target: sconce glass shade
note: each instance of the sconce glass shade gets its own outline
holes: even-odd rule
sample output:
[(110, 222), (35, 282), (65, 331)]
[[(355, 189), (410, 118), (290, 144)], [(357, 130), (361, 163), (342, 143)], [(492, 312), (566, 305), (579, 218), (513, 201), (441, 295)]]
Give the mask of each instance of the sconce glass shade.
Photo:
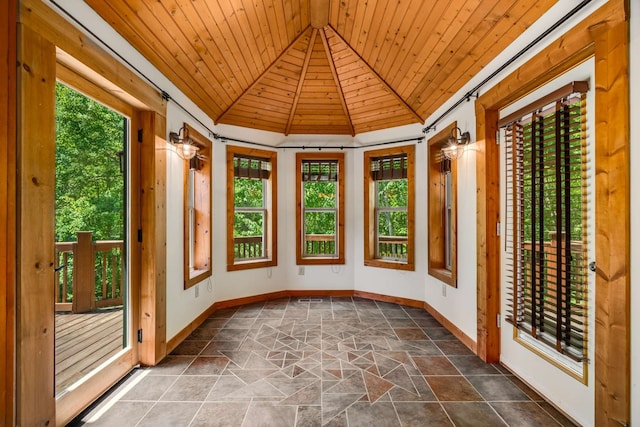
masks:
[(464, 145), (460, 145), (455, 141), (442, 148), (442, 155), (446, 158), (450, 160), (455, 160), (462, 156), (464, 149)]
[[(455, 128), (451, 130), (451, 135), (448, 140), (448, 144), (441, 149), (442, 155), (446, 158), (450, 160), (455, 160), (459, 158), (463, 155), (464, 151), (464, 147), (470, 142), (470, 136), (469, 132), (462, 133), (459, 128)], [(461, 138), (457, 138), (454, 134), (456, 130), (458, 130)]]
[(180, 156), (182, 158), (186, 160), (189, 160), (196, 156), (198, 149), (199, 148), (195, 146), (187, 143), (184, 143), (180, 144), (176, 144), (177, 149)]
[[(174, 132), (170, 132), (169, 136), (169, 140), (174, 147), (175, 147), (178, 154), (181, 158), (185, 160), (189, 160), (195, 157), (199, 148), (197, 145), (191, 144), (191, 140), (188, 135), (186, 128), (182, 128), (179, 133)], [(184, 130), (184, 137), (179, 137), (183, 132)]]

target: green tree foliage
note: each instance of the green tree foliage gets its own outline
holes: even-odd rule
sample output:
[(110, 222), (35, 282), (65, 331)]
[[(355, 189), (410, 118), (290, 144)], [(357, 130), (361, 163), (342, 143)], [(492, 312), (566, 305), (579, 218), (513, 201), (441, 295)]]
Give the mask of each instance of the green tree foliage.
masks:
[(259, 179), (239, 178), (234, 178), (234, 203), (236, 211), (234, 217), (234, 234), (237, 237), (254, 236), (261, 236), (263, 233), (264, 210), (264, 185), (263, 180)]
[(122, 240), (124, 233), (124, 180), (120, 165), (120, 156), (124, 149), (126, 118), (77, 92), (59, 83), (56, 87), (56, 242), (75, 241), (77, 231), (93, 231), (95, 240)]
[(407, 214), (406, 210), (402, 211), (397, 211), (393, 208), (407, 207), (408, 203), (408, 179), (396, 179), (394, 180), (384, 180), (376, 181), (377, 199), (379, 209), (378, 228), (379, 235), (386, 236), (408, 236), (408, 227)]
[[(306, 212), (304, 220), (306, 234), (334, 235), (336, 230), (336, 214), (333, 210), (336, 206), (336, 191), (337, 183), (334, 181), (325, 182), (311, 181), (304, 182), (304, 208), (312, 210)], [(319, 209), (329, 209), (325, 212)], [(314, 208), (319, 210), (313, 211)]]

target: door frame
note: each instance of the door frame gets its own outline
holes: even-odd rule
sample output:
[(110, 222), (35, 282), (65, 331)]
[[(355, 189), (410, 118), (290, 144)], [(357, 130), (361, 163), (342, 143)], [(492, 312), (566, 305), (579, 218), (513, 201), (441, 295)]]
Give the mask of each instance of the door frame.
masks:
[(83, 95), (126, 117), (129, 121), (126, 159), (128, 164), (126, 168), (127, 174), (124, 180), (126, 201), (126, 229), (125, 250), (127, 262), (125, 270), (127, 276), (126, 281), (128, 289), (125, 295), (126, 300), (124, 304), (126, 317), (123, 324), (128, 341), (127, 347), (122, 349), (116, 357), (103, 367), (86, 375), (56, 399), (56, 418), (59, 424), (67, 422), (132, 369), (139, 361), (139, 347), (136, 341), (136, 332), (139, 328), (140, 263), (141, 245), (137, 237), (140, 226), (140, 199), (139, 195), (140, 181), (140, 145), (137, 141), (137, 129), (139, 129), (139, 114), (134, 107), (111, 94), (98, 85), (69, 67), (69, 59), (64, 53), (57, 51), (56, 80)]
[[(130, 126), (135, 135), (140, 128), (144, 137), (140, 145), (141, 171), (131, 184), (140, 199), (140, 227), (145, 238), (140, 244), (140, 258), (131, 260), (132, 266), (139, 267), (140, 283), (131, 289), (139, 295), (140, 304), (132, 314), (143, 329), (150, 331), (131, 354), (100, 375), (104, 384), (112, 384), (122, 377), (121, 368), (132, 361), (153, 365), (164, 357), (166, 350), (165, 302), (166, 284), (165, 272), (166, 216), (164, 212), (166, 163), (166, 146), (166, 104), (160, 92), (108, 54), (89, 37), (39, 0), (21, 0), (19, 4), (17, 38), (18, 75), (17, 128), (17, 203), (16, 226), (17, 234), (16, 307), (16, 425), (62, 425), (87, 406), (72, 398), (58, 409), (54, 393), (54, 364), (53, 251), (55, 166), (55, 88), (57, 62), (62, 64), (136, 109)], [(100, 393), (102, 388), (88, 385), (84, 392)]]
[(487, 362), (500, 362), (500, 333), (496, 320), (500, 312), (500, 246), (495, 224), (500, 223), (499, 146), (495, 143), (499, 109), (519, 99), (568, 70), (590, 58), (595, 57), (595, 161), (596, 251), (595, 334), (595, 417), (597, 425), (627, 425), (630, 417), (630, 295), (629, 255), (630, 251), (629, 144), (629, 0), (610, 0), (477, 99), (475, 104), (476, 118), (477, 238), (477, 355)]

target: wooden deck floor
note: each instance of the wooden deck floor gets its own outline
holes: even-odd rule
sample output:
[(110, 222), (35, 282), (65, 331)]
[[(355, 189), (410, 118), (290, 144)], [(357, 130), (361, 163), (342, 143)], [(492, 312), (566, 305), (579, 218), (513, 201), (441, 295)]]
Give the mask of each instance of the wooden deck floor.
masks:
[(56, 313), (55, 320), (55, 390), (57, 395), (78, 380), (123, 348), (123, 311), (121, 307), (80, 314)]

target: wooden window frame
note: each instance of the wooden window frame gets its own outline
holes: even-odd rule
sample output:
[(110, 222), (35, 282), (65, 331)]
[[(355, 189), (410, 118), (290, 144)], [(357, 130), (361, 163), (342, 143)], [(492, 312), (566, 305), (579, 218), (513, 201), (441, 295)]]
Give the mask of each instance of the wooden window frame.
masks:
[[(511, 254), (506, 256), (507, 274), (505, 279), (514, 299), (509, 300), (506, 320), (514, 326), (514, 339), (583, 383), (587, 383), (588, 342), (587, 335), (589, 305), (587, 301), (588, 288), (587, 245), (587, 204), (592, 202), (587, 194), (589, 167), (586, 129), (591, 127), (587, 124), (586, 99), (589, 82), (573, 82), (523, 108), (499, 121), (498, 126), (505, 131), (504, 145), (506, 150), (506, 201), (505, 234)], [(569, 193), (575, 184), (577, 178), (568, 174), (579, 175), (581, 195), (579, 200)], [(548, 230), (550, 220), (544, 220), (544, 212), (553, 214), (555, 229)], [(581, 232), (575, 237), (571, 231), (576, 222), (569, 223), (570, 219), (581, 223)], [(569, 121), (574, 122), (580, 118), (580, 136), (576, 137), (575, 124), (569, 129)], [(532, 229), (528, 238), (523, 230), (529, 221)], [(581, 303), (571, 302), (579, 297), (572, 295), (574, 291), (583, 295)], [(567, 168), (577, 166), (579, 170), (568, 172)], [(558, 228), (563, 238), (557, 235)]]
[[(365, 151), (363, 155), (364, 165), (363, 173), (364, 183), (364, 266), (410, 271), (415, 271), (415, 145), (410, 145)], [(395, 261), (376, 258), (376, 234), (375, 205), (376, 201), (375, 190), (375, 181), (372, 177), (370, 171), (371, 160), (380, 157), (391, 156), (405, 153), (407, 157), (407, 225), (408, 229), (407, 244), (407, 261)]]
[[(344, 231), (345, 227), (344, 212), (345, 201), (344, 166), (344, 153), (330, 153), (326, 152), (312, 153), (302, 153), (300, 152), (296, 154), (296, 261), (297, 265), (332, 265), (345, 263), (345, 236)], [(336, 256), (327, 256), (305, 257), (303, 252), (304, 246), (304, 223), (303, 190), (302, 163), (307, 160), (316, 161), (314, 160), (338, 161), (336, 220), (336, 237), (337, 252)]]
[[(231, 145), (227, 145), (227, 156), (226, 160), (227, 176), (227, 271), (234, 271), (277, 266), (277, 152)], [(252, 158), (261, 158), (270, 160), (271, 170), (268, 178), (262, 178), (266, 186), (266, 197), (267, 201), (264, 238), (267, 256), (259, 259), (236, 261), (234, 254), (234, 228), (235, 206), (234, 200), (235, 196), (234, 185), (234, 159), (236, 155)]]
[(446, 198), (442, 184), (441, 161), (442, 157), (441, 150), (448, 142), (448, 138), (457, 127), (457, 122), (454, 122), (429, 139), (428, 144), (429, 153), (427, 170), (428, 174), (428, 274), (433, 277), (453, 287), (457, 287), (457, 160), (450, 160), (450, 177), (452, 181), (451, 196), (452, 200), (451, 213), (450, 238), (451, 268), (446, 267), (446, 232), (443, 220), (446, 207), (444, 202)]
[[(183, 258), (184, 286), (185, 290), (191, 287), (212, 275), (211, 249), (212, 245), (212, 198), (211, 194), (212, 186), (212, 142), (185, 122), (184, 127), (192, 141), (199, 148), (197, 156), (193, 159), (184, 161), (184, 178), (183, 182), (184, 208), (184, 254)], [(189, 203), (189, 187), (190, 176), (192, 169), (194, 174), (193, 185), (194, 199), (192, 208)], [(193, 230), (190, 226), (190, 208), (193, 209)], [(191, 167), (196, 165), (195, 170)]]

